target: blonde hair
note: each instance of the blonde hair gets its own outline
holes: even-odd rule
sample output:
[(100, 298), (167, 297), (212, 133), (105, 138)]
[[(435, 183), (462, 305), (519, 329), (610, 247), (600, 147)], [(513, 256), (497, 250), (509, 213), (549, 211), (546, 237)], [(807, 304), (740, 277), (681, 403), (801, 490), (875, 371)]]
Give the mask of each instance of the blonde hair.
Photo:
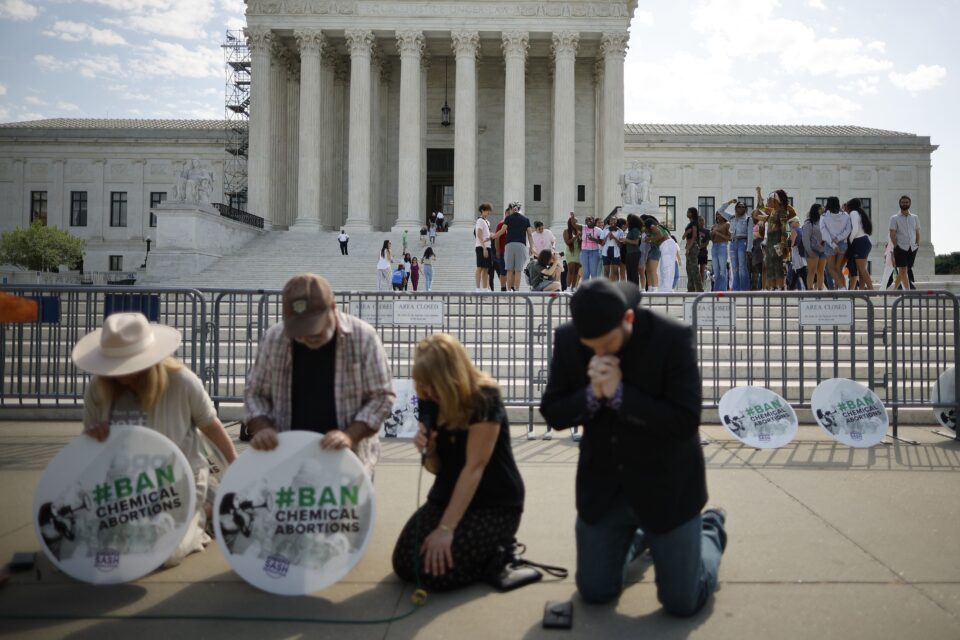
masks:
[(425, 387), (429, 387), (439, 407), (439, 423), (452, 428), (466, 428), (475, 408), (475, 402), (482, 388), (499, 388), (495, 380), (475, 367), (462, 344), (454, 337), (445, 333), (436, 333), (422, 340), (417, 345), (412, 375), (418, 396), (423, 396)]
[[(169, 374), (179, 370), (185, 365), (171, 355), (152, 367), (130, 375), (138, 376), (135, 382), (130, 388), (136, 396), (144, 412), (150, 413), (167, 389), (169, 382)], [(103, 407), (111, 408), (116, 397), (122, 393), (127, 387), (121, 385), (116, 377), (95, 376), (92, 381), (95, 386), (95, 392)]]

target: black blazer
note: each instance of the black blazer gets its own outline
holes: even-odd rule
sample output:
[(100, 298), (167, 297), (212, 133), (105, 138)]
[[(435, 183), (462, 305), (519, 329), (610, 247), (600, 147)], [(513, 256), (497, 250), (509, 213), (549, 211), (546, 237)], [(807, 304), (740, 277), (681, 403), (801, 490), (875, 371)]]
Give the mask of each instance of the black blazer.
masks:
[(551, 429), (562, 429), (584, 424), (576, 482), (577, 513), (588, 523), (598, 521), (621, 490), (640, 518), (641, 527), (654, 532), (667, 532), (698, 514), (707, 501), (705, 465), (698, 432), (700, 420), (702, 387), (696, 357), (693, 328), (644, 308), (637, 308), (632, 336), (619, 354), (623, 376), (623, 396), (620, 412), (605, 407), (588, 419), (586, 401), (587, 365), (594, 352), (580, 343), (572, 323), (566, 323), (557, 329), (547, 385), (539, 408)]

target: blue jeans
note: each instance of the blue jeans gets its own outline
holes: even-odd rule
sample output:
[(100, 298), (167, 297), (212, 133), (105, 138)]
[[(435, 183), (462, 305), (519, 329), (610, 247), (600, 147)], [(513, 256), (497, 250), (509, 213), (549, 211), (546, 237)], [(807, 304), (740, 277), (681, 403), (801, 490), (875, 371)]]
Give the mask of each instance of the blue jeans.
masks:
[(426, 291), (432, 291), (433, 267), (430, 263), (424, 266), (425, 283)]
[(728, 242), (716, 242), (712, 244), (712, 256), (714, 275), (714, 283), (712, 291), (725, 291), (729, 288), (727, 265)]
[(691, 616), (701, 608), (716, 588), (723, 541), (726, 535), (721, 519), (713, 512), (698, 515), (681, 525), (665, 533), (643, 533), (633, 510), (622, 495), (598, 522), (589, 525), (578, 516), (576, 524), (577, 562), (576, 583), (582, 598), (589, 603), (600, 604), (616, 600), (623, 590), (628, 565), (645, 546), (649, 546), (655, 569), (658, 600), (668, 613), (679, 616)]
[(733, 290), (738, 291), (749, 291), (750, 287), (748, 266), (748, 262), (750, 258), (747, 252), (747, 239), (731, 240), (729, 244), (730, 254), (730, 263), (733, 276)]
[(581, 262), (583, 271), (582, 280), (585, 281), (594, 278), (600, 277), (601, 273), (600, 268), (600, 249), (583, 249), (581, 252)]

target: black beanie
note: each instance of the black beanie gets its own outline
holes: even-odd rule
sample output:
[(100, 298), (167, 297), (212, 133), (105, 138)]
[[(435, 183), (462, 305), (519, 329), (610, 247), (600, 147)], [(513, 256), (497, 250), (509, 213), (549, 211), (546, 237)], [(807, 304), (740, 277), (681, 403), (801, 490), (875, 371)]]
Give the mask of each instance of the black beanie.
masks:
[(618, 286), (604, 278), (596, 278), (587, 281), (580, 286), (572, 297), (570, 304), (571, 313), (574, 325), (579, 337), (589, 339), (600, 337), (610, 332), (622, 323), (628, 304), (624, 294)]

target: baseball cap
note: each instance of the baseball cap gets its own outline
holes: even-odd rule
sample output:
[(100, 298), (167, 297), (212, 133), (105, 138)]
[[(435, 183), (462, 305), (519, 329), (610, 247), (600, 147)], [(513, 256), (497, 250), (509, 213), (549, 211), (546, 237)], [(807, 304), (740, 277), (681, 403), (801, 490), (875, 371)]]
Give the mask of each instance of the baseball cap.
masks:
[(581, 285), (571, 299), (570, 308), (574, 326), (579, 337), (589, 339), (600, 337), (608, 333), (621, 324), (628, 307), (628, 301), (623, 291), (610, 281), (604, 278), (594, 278)]
[(294, 276), (285, 284), (282, 293), (282, 313), (285, 334), (292, 339), (315, 335), (325, 328), (324, 315), (335, 306), (335, 299), (330, 285), (323, 277), (309, 273), (302, 273)]

